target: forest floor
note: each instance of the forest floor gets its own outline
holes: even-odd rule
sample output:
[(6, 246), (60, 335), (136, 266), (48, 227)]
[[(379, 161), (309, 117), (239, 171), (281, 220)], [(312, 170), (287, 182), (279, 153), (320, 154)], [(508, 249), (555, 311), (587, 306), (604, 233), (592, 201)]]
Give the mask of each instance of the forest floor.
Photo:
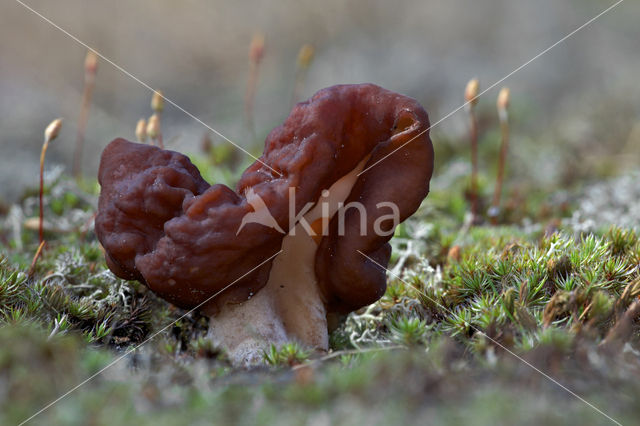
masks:
[[(223, 352), (206, 341), (207, 319), (197, 314), (187, 315), (152, 294), (139, 283), (120, 280), (108, 270), (91, 225), (100, 187), (92, 181), (77, 182), (56, 169), (45, 175), (45, 236), (48, 243), (31, 277), (27, 274), (37, 247), (37, 192), (29, 190), (18, 204), (3, 207), (0, 231), (2, 247), (0, 266), (0, 424), (16, 424), (28, 419), (31, 424), (272, 424), (395, 424), (413, 422), (433, 424), (636, 424), (640, 414), (640, 240), (636, 232), (640, 219), (640, 175), (631, 174), (605, 179), (584, 189), (507, 194), (495, 225), (487, 218), (479, 225), (469, 224), (466, 168), (453, 161), (433, 181), (431, 193), (417, 213), (397, 229), (386, 294), (379, 302), (349, 315), (332, 335), (330, 356), (313, 356), (293, 344), (265, 354), (265, 366), (249, 370), (231, 368)], [(207, 177), (232, 181), (233, 173)], [(194, 157), (201, 170), (206, 159)]]

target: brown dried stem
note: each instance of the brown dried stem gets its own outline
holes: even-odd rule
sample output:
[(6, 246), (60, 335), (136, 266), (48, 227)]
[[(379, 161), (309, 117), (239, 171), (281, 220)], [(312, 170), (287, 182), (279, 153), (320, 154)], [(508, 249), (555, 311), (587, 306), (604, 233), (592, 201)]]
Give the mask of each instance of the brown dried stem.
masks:
[(479, 171), (478, 162), (478, 122), (475, 108), (472, 104), (469, 109), (470, 121), (470, 131), (471, 153), (472, 170), (471, 173), (471, 190), (470, 194), (471, 198), (471, 211), (474, 218), (477, 217), (478, 211), (478, 169)]
[(43, 202), (44, 180), (44, 162), (47, 149), (50, 142), (58, 136), (62, 123), (62, 119), (59, 118), (52, 121), (45, 130), (44, 135), (44, 141), (41, 152), (40, 161), (40, 174), (39, 197), (39, 241), (41, 245), (44, 241), (43, 234), (43, 224), (44, 220), (43, 215)]
[(295, 79), (291, 102), (291, 109), (296, 104), (304, 87), (305, 78), (314, 56), (314, 47), (310, 44), (305, 44), (300, 48), (297, 59)]
[(43, 204), (44, 178), (44, 163), (47, 147), (48, 149), (48, 140), (45, 139), (45, 141), (41, 150), (40, 162), (39, 189), (39, 242), (41, 245), (44, 241), (43, 235), (44, 231), (43, 224), (44, 219)]
[(509, 126), (508, 115), (509, 89), (503, 88), (500, 93), (497, 104), (500, 122), (501, 134), (501, 143), (496, 182), (493, 199), (492, 206), (496, 213), (499, 211), (505, 171), (506, 165), (506, 160), (509, 142)]
[(150, 118), (148, 122), (147, 133), (152, 141), (160, 148), (164, 149), (161, 125), (161, 117), (164, 107), (164, 97), (162, 91), (154, 91), (151, 102), (151, 107), (154, 113)]
[(634, 330), (634, 325), (640, 316), (640, 300), (635, 300), (628, 308), (621, 317), (617, 319), (615, 325), (610, 329), (605, 338), (600, 345), (601, 350), (611, 356), (620, 352), (625, 344), (632, 337)]
[(471, 204), (472, 222), (475, 222), (478, 216), (478, 130), (478, 122), (475, 108), (478, 102), (479, 83), (477, 79), (471, 79), (467, 85), (465, 91), (465, 99), (467, 103), (467, 108), (469, 113), (470, 123), (471, 160), (472, 165), (470, 194)]
[(264, 53), (264, 46), (265, 40), (263, 34), (256, 34), (252, 39), (249, 50), (249, 72), (244, 106), (246, 123), (251, 132), (255, 137), (254, 116), (254, 109), (255, 97), (260, 67)]
[(86, 127), (88, 119), (92, 95), (95, 85), (95, 78), (97, 71), (97, 61), (98, 57), (94, 51), (90, 50), (86, 54), (84, 69), (85, 67), (84, 85), (82, 98), (82, 102), (78, 124), (77, 134), (72, 171), (73, 175), (77, 178), (81, 176), (82, 160), (82, 155), (83, 151)]
[(45, 240), (41, 241), (35, 254), (27, 274), (28, 277), (32, 277), (35, 271), (36, 266), (45, 244)]

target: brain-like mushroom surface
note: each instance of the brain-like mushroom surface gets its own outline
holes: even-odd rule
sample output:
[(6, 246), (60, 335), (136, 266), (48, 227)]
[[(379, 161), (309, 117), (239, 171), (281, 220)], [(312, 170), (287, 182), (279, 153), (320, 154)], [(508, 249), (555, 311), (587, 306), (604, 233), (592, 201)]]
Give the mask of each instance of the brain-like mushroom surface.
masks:
[(428, 193), (433, 166), (433, 148), (428, 134), (429, 122), (426, 112), (415, 100), (371, 84), (334, 86), (318, 91), (310, 100), (297, 104), (283, 124), (275, 128), (266, 139), (263, 155), (243, 173), (234, 191), (225, 185), (208, 185), (186, 155), (116, 138), (103, 152), (99, 172), (101, 191), (95, 231), (104, 247), (109, 268), (119, 277), (139, 280), (164, 299), (184, 309), (197, 308), (211, 316), (212, 339), (228, 348), (239, 365), (257, 361), (257, 352), (266, 345), (294, 339), (319, 349), (327, 349), (326, 313), (347, 313), (378, 300), (386, 289), (386, 272), (360, 253), (386, 267), (392, 250), (388, 242), (396, 225), (414, 213)]

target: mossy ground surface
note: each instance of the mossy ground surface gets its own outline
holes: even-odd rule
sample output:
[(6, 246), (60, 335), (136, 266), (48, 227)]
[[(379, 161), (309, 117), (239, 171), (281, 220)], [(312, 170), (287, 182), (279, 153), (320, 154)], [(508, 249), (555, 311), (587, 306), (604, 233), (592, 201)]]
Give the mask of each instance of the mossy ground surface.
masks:
[[(559, 196), (557, 192), (509, 193), (496, 226), (487, 221), (471, 227), (467, 216), (466, 177), (452, 166), (432, 183), (432, 192), (416, 215), (397, 229), (387, 293), (379, 302), (348, 316), (331, 336), (331, 354), (321, 358), (292, 345), (264, 354), (269, 366), (248, 370), (230, 368), (223, 352), (206, 342), (207, 319), (178, 310), (155, 296), (138, 283), (119, 280), (109, 272), (91, 226), (98, 188), (94, 182), (77, 183), (63, 174), (49, 173), (46, 194), (47, 244), (32, 276), (27, 275), (38, 242), (31, 218), (38, 215), (33, 191), (3, 212), (0, 272), (0, 424), (18, 424), (66, 393), (73, 391), (29, 421), (34, 424), (391, 424), (405, 422), (435, 424), (610, 424), (612, 418), (624, 424), (636, 424), (640, 416), (640, 311), (635, 304), (640, 294), (640, 243), (631, 217), (618, 228), (596, 216), (584, 204), (589, 195), (582, 192)], [(212, 167), (214, 180), (233, 181), (233, 175)], [(205, 169), (207, 159), (195, 159)]]

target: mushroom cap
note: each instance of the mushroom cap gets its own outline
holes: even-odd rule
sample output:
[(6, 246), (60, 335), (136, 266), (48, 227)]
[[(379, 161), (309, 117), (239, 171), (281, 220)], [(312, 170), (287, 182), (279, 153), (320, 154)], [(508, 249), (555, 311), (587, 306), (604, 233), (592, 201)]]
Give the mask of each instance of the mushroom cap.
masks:
[(96, 233), (105, 249), (108, 267), (119, 277), (141, 281), (163, 298), (183, 308), (197, 307), (219, 292), (204, 308), (216, 310), (226, 303), (241, 303), (261, 289), (268, 280), (271, 261), (251, 271), (279, 251), (285, 234), (257, 223), (246, 223), (236, 235), (245, 214), (254, 212), (245, 195), (250, 192), (260, 197), (281, 229), (290, 230), (289, 187), (295, 188), (295, 214), (308, 203), (318, 201), (321, 193), (367, 158), (364, 172), (358, 178), (345, 204), (357, 200), (366, 207), (366, 236), (360, 236), (360, 216), (355, 208), (345, 213), (345, 235), (339, 235), (337, 216), (332, 218), (328, 233), (320, 242), (316, 256), (315, 272), (328, 310), (346, 312), (374, 302), (385, 292), (386, 272), (359, 254), (358, 249), (386, 267), (390, 256), (389, 235), (381, 236), (373, 232), (374, 221), (387, 212), (375, 207), (380, 202), (392, 202), (398, 206), (401, 221), (413, 214), (428, 193), (433, 166), (433, 148), (428, 134), (429, 124), (427, 113), (415, 100), (371, 84), (333, 86), (319, 91), (310, 99), (295, 106), (283, 124), (273, 129), (266, 139), (263, 155), (244, 172), (235, 190), (220, 184), (209, 186), (186, 156), (176, 152), (116, 139), (105, 148), (101, 158), (99, 180), (102, 187), (96, 221)]

